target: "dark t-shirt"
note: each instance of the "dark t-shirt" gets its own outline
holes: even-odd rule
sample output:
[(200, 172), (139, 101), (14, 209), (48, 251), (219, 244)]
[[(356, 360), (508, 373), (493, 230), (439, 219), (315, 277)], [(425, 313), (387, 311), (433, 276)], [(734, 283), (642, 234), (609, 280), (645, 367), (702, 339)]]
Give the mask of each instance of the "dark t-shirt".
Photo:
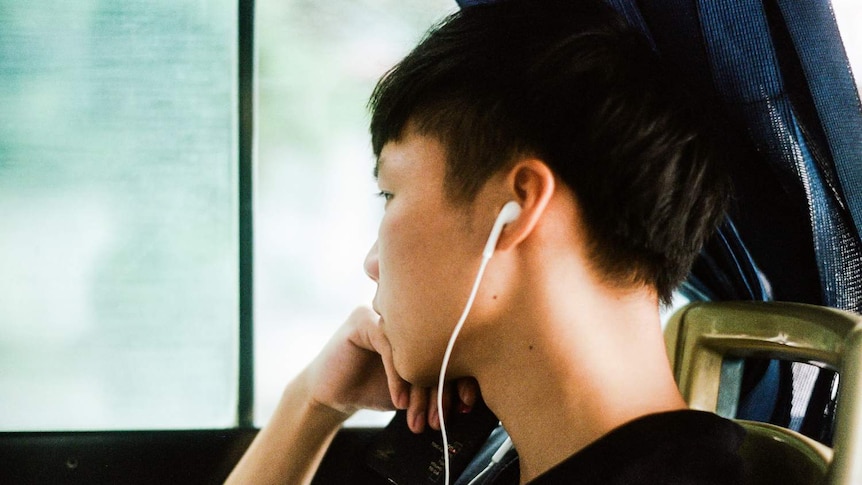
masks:
[[(636, 484), (665, 485), (734, 485), (743, 483), (743, 463), (738, 451), (745, 434), (742, 428), (731, 421), (707, 412), (685, 410), (648, 415), (625, 424), (607, 434), (532, 481), (530, 485), (574, 484), (579, 485), (632, 485)], [(331, 462), (322, 466), (323, 471), (337, 470), (341, 477), (317, 476), (314, 485), (327, 484), (381, 485), (387, 483), (415, 483), (411, 480), (388, 480), (366, 466), (362, 457), (366, 444), (359, 448), (361, 454), (344, 462)], [(474, 485), (516, 485), (520, 482), (516, 450), (510, 450), (503, 460), (476, 481)], [(503, 429), (494, 431), (465, 474), (452, 483), (466, 485), (490, 462), (491, 456), (507, 437)], [(423, 468), (417, 475), (416, 483), (430, 483)], [(407, 463), (399, 463), (392, 466), (403, 468)]]
[[(743, 463), (738, 451), (746, 432), (738, 425), (711, 413), (685, 410), (649, 415), (630, 422), (612, 431), (532, 481), (530, 485), (582, 484), (621, 485), (642, 484), (693, 485), (727, 485), (743, 483)], [(518, 468), (516, 462), (511, 462), (494, 480), (488, 483), (509, 485), (518, 483)]]

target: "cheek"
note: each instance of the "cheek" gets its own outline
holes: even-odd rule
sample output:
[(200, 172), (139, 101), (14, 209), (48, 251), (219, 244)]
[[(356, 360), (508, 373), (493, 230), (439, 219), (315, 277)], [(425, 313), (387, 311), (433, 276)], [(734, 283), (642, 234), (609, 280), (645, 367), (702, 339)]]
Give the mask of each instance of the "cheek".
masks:
[(392, 344), (396, 368), (403, 377), (412, 383), (435, 384), (445, 346), (467, 300), (475, 274), (481, 261), (481, 251), (484, 242), (471, 240), (444, 217), (430, 214), (425, 217), (401, 216), (395, 211), (391, 211), (383, 218), (378, 235), (378, 251), (380, 275), (378, 286), (379, 303), (386, 319), (385, 331)]
[(401, 291), (412, 291), (423, 286), (428, 276), (429, 264), (433, 258), (435, 240), (433, 228), (428, 225), (411, 217), (403, 216), (393, 213), (391, 216), (387, 214), (381, 224), (378, 236), (379, 246), (380, 276), (382, 281), (387, 281)]
[(389, 317), (398, 321), (399, 330), (410, 333), (414, 328), (429, 328), (447, 313), (446, 302), (453, 269), (458, 267), (452, 258), (451, 240), (445, 237), (446, 229), (441, 226), (439, 221), (428, 218), (421, 220), (409, 217), (401, 217), (394, 214), (385, 217), (381, 224), (378, 236), (379, 280), (378, 291)]
[[(450, 230), (437, 221), (427, 220), (419, 221), (406, 219), (393, 219), (390, 223), (381, 226), (380, 239), (380, 267), (381, 281), (390, 285), (389, 291), (397, 292), (405, 299), (405, 303), (417, 304), (428, 303), (441, 300), (449, 284), (456, 280), (458, 271), (465, 263), (459, 252)], [(423, 308), (426, 312), (434, 310), (430, 308)]]

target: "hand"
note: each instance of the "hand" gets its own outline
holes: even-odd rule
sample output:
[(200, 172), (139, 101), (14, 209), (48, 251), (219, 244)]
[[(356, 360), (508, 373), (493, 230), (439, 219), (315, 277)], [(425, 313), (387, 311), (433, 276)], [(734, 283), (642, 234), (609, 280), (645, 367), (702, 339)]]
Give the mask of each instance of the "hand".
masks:
[[(379, 316), (370, 309), (361, 307), (354, 310), (306, 371), (313, 399), (318, 403), (343, 414), (345, 419), (360, 409), (390, 410), (395, 409), (407, 409), (407, 419), (410, 429), (418, 434), (427, 425), (439, 430), (439, 418), (436, 406), (436, 389), (412, 386), (398, 375), (394, 368), (391, 347), (379, 325)], [(461, 411), (471, 408), (479, 397), (478, 383), (473, 378), (464, 378), (447, 386), (444, 391), (444, 414), (452, 408), (453, 400), (457, 398), (455, 405)]]
[(410, 385), (398, 376), (394, 369), (390, 344), (379, 326), (379, 316), (370, 309), (361, 307), (353, 311), (342, 326), (334, 334), (321, 352), (306, 370), (313, 400), (348, 416), (360, 409), (390, 410), (407, 408)]
[[(427, 422), (433, 427), (439, 427), (432, 390), (413, 387), (397, 375), (394, 368), (390, 344), (378, 324), (379, 318), (371, 309), (359, 308), (352, 313), (312, 363), (288, 385), (270, 421), (258, 434), (228, 479), (228, 483), (258, 483), (262, 484), (291, 483), (310, 483), (327, 447), (343, 421), (358, 409), (408, 409), (408, 423), (414, 432), (421, 432)], [(455, 395), (461, 402), (456, 409), (463, 412), (463, 406), (472, 406), (478, 398), (478, 385), (474, 379), (463, 379), (446, 387), (447, 397)], [(445, 401), (451, 406), (452, 398)]]

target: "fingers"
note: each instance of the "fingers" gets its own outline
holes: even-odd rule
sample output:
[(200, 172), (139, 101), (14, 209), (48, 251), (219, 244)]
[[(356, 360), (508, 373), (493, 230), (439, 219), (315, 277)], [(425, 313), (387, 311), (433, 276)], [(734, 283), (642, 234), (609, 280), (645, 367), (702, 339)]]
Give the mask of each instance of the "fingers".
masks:
[[(443, 403), (443, 411), (444, 419), (448, 418), (451, 414), (453, 409), (458, 413), (465, 414), (470, 413), (480, 397), (480, 391), (478, 383), (474, 378), (468, 377), (459, 379), (455, 382), (449, 384), (444, 387)], [(437, 389), (430, 389), (430, 397), (427, 408), (427, 423), (429, 427), (436, 430), (440, 430), (440, 418), (437, 405)]]
[[(440, 423), (438, 409), (437, 388), (431, 390), (430, 394), (431, 398), (428, 404), (427, 415), (428, 413), (428, 426), (435, 430), (440, 430)], [(445, 398), (444, 400), (444, 406), (445, 404)]]
[(470, 377), (458, 380), (456, 384), (457, 388), (458, 396), (462, 405), (458, 408), (462, 412), (469, 412), (479, 399), (479, 385), (475, 378)]
[(351, 341), (360, 348), (375, 352), (381, 357), (392, 402), (397, 409), (407, 409), (410, 401), (410, 385), (397, 374), (393, 361), (391, 345), (379, 326), (379, 316), (370, 309), (362, 307), (355, 310), (348, 319), (355, 323), (355, 330), (351, 337)]
[[(379, 354), (391, 400), (396, 409), (407, 409), (407, 423), (412, 432), (421, 434), (427, 426), (436, 430), (440, 430), (440, 416), (437, 405), (437, 389), (412, 386), (399, 376), (395, 368), (391, 345), (379, 325), (379, 316), (368, 308), (357, 308), (349, 318), (349, 339), (356, 347)], [(479, 383), (472, 377), (458, 379), (444, 386), (442, 404), (444, 417), (448, 417), (452, 411), (460, 413), (469, 413), (480, 398)]]
[(380, 331), (372, 340), (382, 359), (392, 402), (397, 409), (407, 409), (412, 399), (410, 385), (398, 375), (394, 365), (391, 348), (389, 343)]
[(407, 420), (408, 426), (412, 432), (418, 434), (423, 432), (426, 424), (430, 415), (427, 411), (430, 403), (434, 403), (429, 397), (429, 390), (414, 386), (409, 390), (410, 400), (407, 410)]

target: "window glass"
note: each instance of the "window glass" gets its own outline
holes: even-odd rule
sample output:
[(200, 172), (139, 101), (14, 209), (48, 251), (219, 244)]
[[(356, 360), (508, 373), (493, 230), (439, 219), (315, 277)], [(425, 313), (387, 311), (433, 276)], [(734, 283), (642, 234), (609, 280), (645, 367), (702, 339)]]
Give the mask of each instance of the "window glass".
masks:
[[(355, 306), (370, 303), (375, 287), (363, 272), (362, 262), (375, 237), (383, 202), (374, 197), (376, 188), (372, 175), (373, 159), (368, 132), (367, 100), (378, 78), (408, 52), (432, 23), (456, 8), (455, 0), (333, 0), (322, 2), (294, 0), (262, 0), (257, 3), (256, 27), (259, 58), (259, 92), (258, 115), (259, 147), (255, 225), (255, 420), (258, 425), (266, 424), (287, 382), (310, 361)], [(380, 422), (380, 415), (367, 414), (355, 417), (353, 424)]]
[(69, 430), (228, 427), (236, 423), (238, 296), (237, 150), (236, 131), (237, 3), (225, 0), (126, 0), (28, 1), (0, 0), (0, 335), (0, 430)]
[(842, 38), (856, 81), (858, 87), (862, 78), (862, 32), (859, 28), (862, 23), (862, 4), (857, 0), (832, 0), (833, 8)]

